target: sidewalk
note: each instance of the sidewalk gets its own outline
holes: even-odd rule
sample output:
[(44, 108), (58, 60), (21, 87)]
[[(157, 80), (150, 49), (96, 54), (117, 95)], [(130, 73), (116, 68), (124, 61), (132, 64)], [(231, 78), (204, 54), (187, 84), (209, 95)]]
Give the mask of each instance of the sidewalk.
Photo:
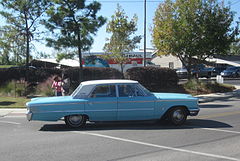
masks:
[(204, 103), (211, 102), (217, 100), (227, 99), (231, 98), (236, 97), (240, 98), (240, 86), (236, 86), (235, 84), (235, 88), (236, 88), (233, 92), (221, 93), (214, 93), (210, 94), (200, 95), (194, 96), (197, 97), (199, 98), (199, 103)]
[(13, 108), (15, 109), (11, 108), (12, 109), (8, 108), (10, 109), (5, 108), (7, 109), (0, 109), (0, 117), (9, 116), (14, 116), (25, 115), (27, 111), (27, 109)]

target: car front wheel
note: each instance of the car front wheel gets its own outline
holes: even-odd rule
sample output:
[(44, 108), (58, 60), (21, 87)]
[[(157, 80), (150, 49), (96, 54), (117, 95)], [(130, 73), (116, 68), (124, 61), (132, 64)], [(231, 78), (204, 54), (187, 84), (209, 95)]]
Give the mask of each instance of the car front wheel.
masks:
[(185, 123), (187, 117), (187, 113), (185, 109), (181, 107), (176, 107), (178, 108), (173, 108), (173, 109), (169, 111), (169, 113), (168, 117), (170, 122), (175, 125), (180, 125), (184, 124), (184, 121)]
[(83, 127), (86, 123), (86, 117), (83, 115), (68, 115), (70, 116), (66, 116), (64, 117), (66, 125), (71, 126), (69, 127), (76, 128)]

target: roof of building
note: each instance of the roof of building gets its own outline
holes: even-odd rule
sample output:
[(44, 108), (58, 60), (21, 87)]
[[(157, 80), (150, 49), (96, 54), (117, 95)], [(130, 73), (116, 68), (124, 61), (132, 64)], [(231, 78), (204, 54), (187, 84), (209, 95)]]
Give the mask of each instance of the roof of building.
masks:
[(240, 66), (240, 64), (239, 63), (228, 60), (224, 60), (219, 58), (209, 58), (208, 61), (213, 62), (217, 64), (225, 64), (233, 66)]

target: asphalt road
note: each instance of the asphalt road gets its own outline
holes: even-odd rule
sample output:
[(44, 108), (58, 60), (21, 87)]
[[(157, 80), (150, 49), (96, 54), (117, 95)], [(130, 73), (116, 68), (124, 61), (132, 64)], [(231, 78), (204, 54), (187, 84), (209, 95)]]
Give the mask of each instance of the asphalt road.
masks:
[(0, 160), (5, 161), (96, 161), (114, 160), (133, 161), (191, 161), (217, 161), (240, 160), (240, 108), (239, 104), (240, 96), (236, 96), (217, 100), (201, 104), (201, 111), (198, 117), (190, 117), (184, 126), (175, 127), (170, 125), (165, 122), (158, 124), (151, 122), (112, 123), (87, 124), (85, 129), (68, 129), (62, 121), (56, 122), (27, 122), (24, 116), (19, 115), (0, 117)]

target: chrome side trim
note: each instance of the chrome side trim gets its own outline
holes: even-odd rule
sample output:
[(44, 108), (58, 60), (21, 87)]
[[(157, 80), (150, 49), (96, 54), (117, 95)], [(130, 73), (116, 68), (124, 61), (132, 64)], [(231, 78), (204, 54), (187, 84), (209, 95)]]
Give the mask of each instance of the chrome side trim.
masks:
[(172, 99), (174, 100), (169, 99), (167, 100), (158, 100), (155, 102), (170, 102), (168, 101), (172, 102), (183, 101), (188, 102), (192, 102), (196, 100), (181, 99)]
[(62, 110), (54, 111), (43, 111), (33, 112), (36, 113), (60, 113), (64, 112), (69, 113), (88, 112), (112, 112), (117, 111), (115, 112), (119, 111), (123, 112), (124, 111), (137, 111), (135, 110), (140, 111), (154, 110), (154, 108), (135, 108), (133, 109), (114, 109), (98, 110), (70, 110), (66, 111)]
[(87, 102), (87, 104), (117, 104), (117, 100), (116, 102)]
[(58, 113), (67, 112), (65, 113), (69, 112), (71, 113), (78, 112), (84, 112), (84, 110), (71, 110), (67, 111), (63, 110), (58, 110), (60, 111), (38, 111), (33, 113)]
[(79, 104), (83, 104), (86, 102), (82, 102), (80, 103), (63, 103), (49, 104), (35, 104), (30, 106), (30, 107), (43, 106), (48, 106), (61, 105), (70, 105)]
[(156, 102), (154, 101), (118, 101), (118, 103), (141, 103), (152, 102)]
[(134, 109), (118, 109), (118, 111), (133, 111), (138, 110), (136, 111), (141, 111), (154, 110), (154, 108), (136, 108)]

